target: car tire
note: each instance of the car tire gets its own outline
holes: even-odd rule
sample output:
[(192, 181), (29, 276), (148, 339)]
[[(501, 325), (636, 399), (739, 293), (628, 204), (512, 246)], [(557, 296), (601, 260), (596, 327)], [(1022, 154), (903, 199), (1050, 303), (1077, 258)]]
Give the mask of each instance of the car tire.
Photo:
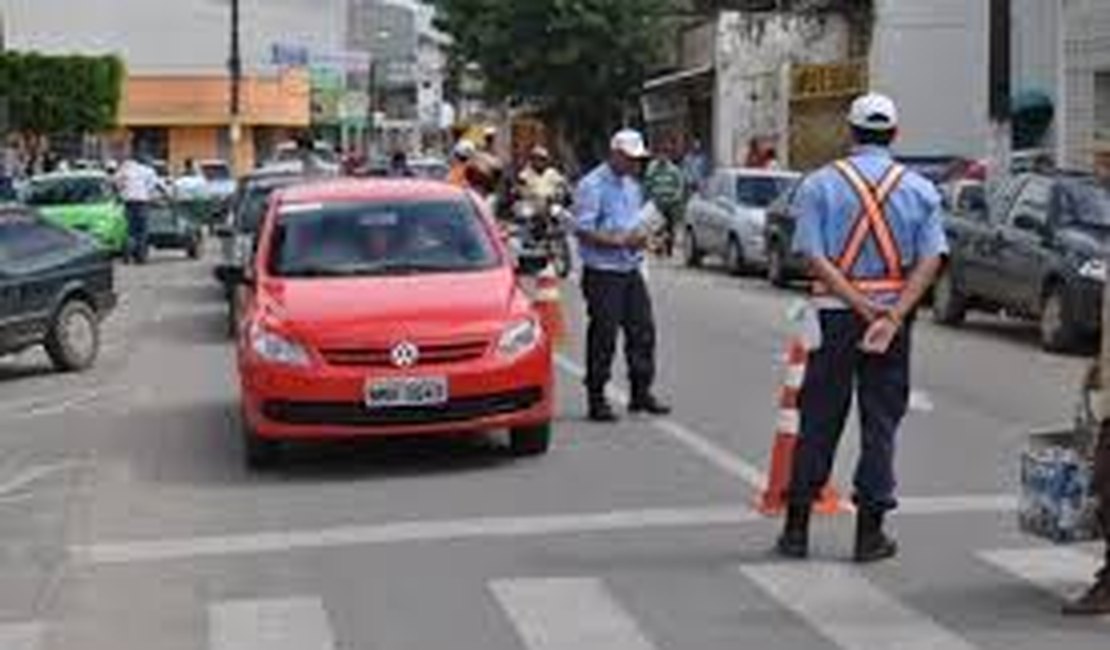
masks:
[(789, 283), (789, 279), (786, 267), (786, 262), (785, 253), (777, 241), (772, 241), (768, 246), (767, 259), (767, 279), (773, 286), (781, 288), (787, 287)]
[(701, 266), (704, 254), (698, 247), (696, 236), (693, 228), (688, 225), (684, 232), (683, 246), (685, 266), (692, 268), (696, 268)]
[(535, 456), (544, 454), (550, 449), (552, 426), (549, 421), (535, 426), (512, 429), (510, 433), (510, 450), (513, 455), (518, 457)]
[(283, 448), (280, 442), (259, 437), (244, 421), (242, 431), (244, 459), (247, 469), (254, 471), (261, 471), (274, 468), (281, 460)]
[(747, 269), (743, 248), (738, 239), (734, 236), (730, 236), (726, 252), (726, 267), (729, 274), (736, 276), (743, 276)]
[(964, 322), (967, 312), (967, 302), (966, 298), (955, 285), (955, 281), (950, 270), (945, 268), (941, 273), (934, 286), (932, 310), (934, 321), (940, 324), (951, 326), (958, 326)]
[(1059, 284), (1054, 284), (1046, 291), (1042, 306), (1040, 322), (1041, 343), (1044, 350), (1052, 352), (1068, 352), (1075, 349), (1078, 341), (1078, 330), (1074, 321), (1069, 312), (1064, 287)]
[(70, 299), (62, 305), (53, 318), (44, 343), (48, 355), (55, 368), (62, 372), (77, 372), (85, 370), (92, 366), (98, 356), (100, 344), (99, 319), (96, 313), (88, 303), (78, 299)]

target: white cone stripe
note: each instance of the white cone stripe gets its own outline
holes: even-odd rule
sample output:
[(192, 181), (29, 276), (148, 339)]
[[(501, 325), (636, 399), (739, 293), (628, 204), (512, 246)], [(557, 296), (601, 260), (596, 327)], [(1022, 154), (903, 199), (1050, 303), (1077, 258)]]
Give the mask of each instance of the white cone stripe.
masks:
[(614, 601), (600, 581), (595, 579), (558, 578), (554, 579), (534, 579), (504, 580), (491, 583), (490, 589), (510, 619), (525, 647), (529, 650), (655, 650), (655, 646), (645, 637), (634, 620)]
[(796, 409), (780, 409), (778, 416), (776, 433), (785, 434), (798, 435), (800, 431), (800, 412)]
[(36, 622), (20, 623), (0, 624), (0, 649), (7, 650), (38, 650), (41, 644), (43, 632), (41, 624)]
[(789, 365), (786, 370), (784, 381), (784, 385), (789, 388), (798, 389), (802, 388), (804, 383), (805, 371), (805, 364)]
[(291, 598), (287, 599), (230, 601), (210, 605), (209, 612), (210, 650), (335, 650), (336, 646), (330, 624), (320, 598)]
[(741, 571), (782, 606), (804, 619), (806, 623), (845, 650), (976, 650), (968, 642), (945, 629), (928, 617), (907, 607), (875, 586), (860, 574), (858, 569), (842, 564), (813, 563), (809, 564), (778, 564), (741, 567)]
[(543, 290), (537, 291), (533, 301), (542, 302), (557, 302), (560, 298), (560, 293), (558, 289), (545, 289)]
[(1075, 591), (1092, 582), (1101, 565), (1098, 558), (1073, 548), (1057, 547), (1039, 547), (1027, 549), (1003, 549), (979, 552), (979, 557), (990, 564), (1004, 571), (1051, 593), (1066, 597), (1074, 595)]

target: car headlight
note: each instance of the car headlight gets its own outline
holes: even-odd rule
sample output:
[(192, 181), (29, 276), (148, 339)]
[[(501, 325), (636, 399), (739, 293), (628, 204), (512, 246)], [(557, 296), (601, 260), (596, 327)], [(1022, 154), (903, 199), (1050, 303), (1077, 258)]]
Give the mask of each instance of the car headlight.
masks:
[(538, 322), (532, 317), (512, 323), (504, 329), (498, 343), (498, 353), (504, 358), (514, 358), (522, 355), (534, 349), (540, 342), (542, 335), (542, 329)]
[(240, 264), (244, 264), (248, 263), (253, 252), (253, 241), (251, 237), (241, 235), (236, 236), (233, 253), (235, 263)]
[(1105, 261), (1101, 259), (1090, 259), (1083, 263), (1078, 270), (1078, 274), (1084, 278), (1101, 282), (1107, 281), (1107, 265)]
[(310, 366), (310, 356), (304, 347), (284, 336), (271, 331), (261, 324), (255, 322), (249, 332), (249, 340), (251, 349), (259, 358), (274, 364), (302, 367)]

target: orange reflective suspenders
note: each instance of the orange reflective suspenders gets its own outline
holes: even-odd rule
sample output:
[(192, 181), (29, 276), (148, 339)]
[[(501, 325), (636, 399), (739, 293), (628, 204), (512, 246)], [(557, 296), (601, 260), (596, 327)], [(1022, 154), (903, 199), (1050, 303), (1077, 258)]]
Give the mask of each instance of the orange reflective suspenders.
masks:
[[(849, 160), (839, 160), (833, 165), (853, 190), (860, 204), (861, 209), (842, 253), (835, 261), (837, 266), (856, 288), (865, 293), (889, 291), (900, 291), (905, 285), (901, 256), (885, 214), (885, 203), (904, 177), (906, 170), (904, 166), (894, 163), (885, 173), (877, 186), (872, 186), (854, 165)], [(873, 236), (886, 268), (886, 275), (880, 278), (854, 279), (852, 273), (869, 236)], [(818, 294), (829, 294), (829, 288), (818, 282), (813, 290)]]

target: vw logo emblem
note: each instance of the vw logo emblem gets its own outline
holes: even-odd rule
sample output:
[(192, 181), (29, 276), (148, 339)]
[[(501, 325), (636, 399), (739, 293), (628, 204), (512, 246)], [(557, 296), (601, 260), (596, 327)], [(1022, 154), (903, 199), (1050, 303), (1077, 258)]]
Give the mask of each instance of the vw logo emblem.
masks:
[(420, 354), (419, 348), (414, 344), (408, 341), (397, 344), (391, 351), (391, 360), (394, 366), (398, 368), (410, 368), (416, 365), (419, 360)]

